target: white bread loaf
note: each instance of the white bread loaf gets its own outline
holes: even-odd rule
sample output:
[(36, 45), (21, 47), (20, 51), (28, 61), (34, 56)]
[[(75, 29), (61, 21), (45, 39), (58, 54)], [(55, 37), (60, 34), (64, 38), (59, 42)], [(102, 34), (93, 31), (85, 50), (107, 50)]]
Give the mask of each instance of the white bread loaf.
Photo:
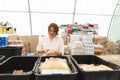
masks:
[(109, 70), (113, 70), (113, 69), (109, 67), (102, 64), (97, 65), (93, 64), (79, 64), (79, 67), (86, 71), (96, 71)]
[(66, 60), (64, 59), (59, 58), (55, 58), (51, 57), (51, 58), (45, 60), (45, 62), (42, 62), (39, 68), (39, 70), (41, 73), (42, 74), (52, 74), (63, 73), (61, 74), (70, 73), (71, 72)]

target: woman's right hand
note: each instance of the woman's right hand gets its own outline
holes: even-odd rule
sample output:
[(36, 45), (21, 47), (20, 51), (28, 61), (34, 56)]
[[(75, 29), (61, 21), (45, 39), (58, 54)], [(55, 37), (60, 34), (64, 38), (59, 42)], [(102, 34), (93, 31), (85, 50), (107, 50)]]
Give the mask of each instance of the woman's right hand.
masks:
[(45, 53), (45, 51), (46, 50), (42, 49), (38, 51), (38, 55), (39, 54)]

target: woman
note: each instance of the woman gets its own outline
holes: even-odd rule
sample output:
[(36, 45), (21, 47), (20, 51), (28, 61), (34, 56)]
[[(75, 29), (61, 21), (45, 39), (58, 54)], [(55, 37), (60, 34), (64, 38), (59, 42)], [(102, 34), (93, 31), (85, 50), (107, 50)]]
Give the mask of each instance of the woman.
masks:
[(60, 37), (58, 35), (59, 28), (57, 24), (55, 23), (51, 23), (48, 27), (48, 36), (46, 37), (41, 37), (41, 38), (38, 44), (37, 49), (38, 54), (43, 55), (41, 56), (52, 55), (63, 55), (64, 53), (64, 46), (63, 39)]

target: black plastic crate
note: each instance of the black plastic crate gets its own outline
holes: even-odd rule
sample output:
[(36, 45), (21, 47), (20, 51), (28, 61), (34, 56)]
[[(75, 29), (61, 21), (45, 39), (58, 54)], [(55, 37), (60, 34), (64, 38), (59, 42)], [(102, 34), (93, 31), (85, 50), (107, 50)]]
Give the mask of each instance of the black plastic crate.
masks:
[[(105, 61), (98, 57), (94, 55), (73, 55), (71, 56), (73, 63), (78, 70), (78, 80), (120, 80), (120, 67), (116, 65)], [(81, 68), (80, 68), (79, 64), (93, 64), (97, 65), (102, 64), (109, 67), (113, 69), (112, 71), (106, 71), (108, 70), (102, 71), (86, 71)]]
[[(41, 57), (41, 58), (38, 64), (37, 65), (37, 66), (34, 73), (35, 76), (35, 80), (76, 80), (77, 78), (78, 71), (77, 70), (73, 64), (69, 61), (68, 57), (64, 56), (44, 56), (46, 57)], [(49, 57), (60, 58), (68, 60), (67, 61), (67, 63), (72, 72), (73, 73), (65, 74), (40, 74), (38, 71), (38, 67), (39, 67), (41, 62), (44, 62), (46, 58), (51, 58)]]
[[(23, 57), (17, 56), (14, 56), (10, 57), (2, 62), (0, 65), (0, 80), (34, 80), (35, 79), (33, 73), (36, 66), (37, 62), (39, 59), (39, 57)], [(15, 70), (23, 70), (23, 72), (27, 72), (29, 73), (19, 74), (13, 74), (14, 69)]]
[(0, 55), (0, 63), (4, 60), (5, 56), (4, 55)]
[(15, 47), (7, 46), (5, 47), (0, 47), (0, 55), (4, 55), (5, 56), (5, 60), (6, 59), (12, 56), (18, 56), (19, 55), (20, 56), (22, 52), (22, 47), (17, 46)]

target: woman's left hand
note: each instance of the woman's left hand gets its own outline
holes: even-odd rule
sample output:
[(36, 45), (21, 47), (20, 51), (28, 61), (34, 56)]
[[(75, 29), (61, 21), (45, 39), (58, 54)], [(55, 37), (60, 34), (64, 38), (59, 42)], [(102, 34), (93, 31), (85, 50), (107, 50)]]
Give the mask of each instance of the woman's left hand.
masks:
[(48, 55), (55, 54), (55, 50), (49, 50), (46, 54)]

